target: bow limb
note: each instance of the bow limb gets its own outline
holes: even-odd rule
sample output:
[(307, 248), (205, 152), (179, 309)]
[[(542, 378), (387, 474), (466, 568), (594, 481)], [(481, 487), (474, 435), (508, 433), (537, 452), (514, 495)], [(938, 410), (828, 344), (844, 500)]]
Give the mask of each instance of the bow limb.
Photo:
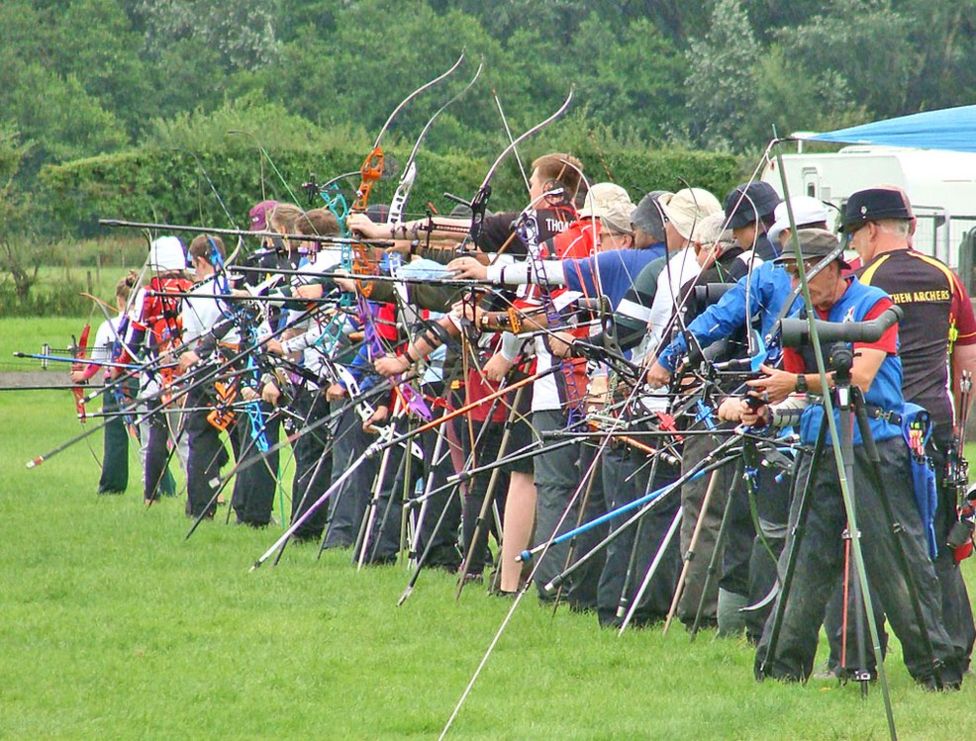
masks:
[(502, 161), (523, 142), (563, 116), (570, 106), (575, 91), (571, 88), (567, 97), (559, 108), (550, 116), (524, 132), (510, 143), (498, 156), (490, 167), (470, 204), (472, 213), (469, 237), (476, 246), (480, 234), (491, 190), (490, 183)]
[[(235, 130), (227, 130), (227, 135), (236, 136), (242, 135), (250, 138), (259, 151), (262, 156), (268, 163), (286, 191), (291, 199), (293, 203), (300, 203), (299, 199), (297, 195), (291, 187), (271, 157), (267, 150), (261, 143), (253, 132), (246, 130)], [(262, 187), (262, 196), (264, 196), (264, 171), (262, 166), (262, 173), (261, 177)]]
[[(75, 345), (73, 356), (78, 359), (84, 360), (86, 354), (89, 335), (91, 327), (90, 323), (86, 323), (83, 328)], [(86, 411), (84, 399), (84, 390), (80, 385), (76, 384), (72, 386), (72, 392), (74, 397), (76, 410), (79, 420), (83, 425), (86, 421)], [(82, 370), (81, 366), (72, 365), (72, 370)]]
[(426, 123), (416, 141), (404, 167), (402, 176), (392, 199), (391, 200), (387, 223), (394, 226), (402, 223), (403, 210), (417, 175), (416, 158), (420, 147), (432, 126), (441, 113), (462, 97), (472, 88), (479, 78), (482, 72), (484, 65), (483, 61), (478, 67), (473, 78), (464, 88), (452, 97), (437, 110)]
[[(175, 151), (183, 152), (190, 155), (194, 160), (198, 168), (203, 175), (210, 189), (212, 194), (231, 225), (236, 230), (240, 229), (238, 225), (225, 203), (208, 172), (197, 154), (191, 150), (177, 147), (174, 147)], [(238, 234), (238, 240), (235, 248), (228, 257), (227, 262), (233, 263), (243, 246), (243, 236)]]
[(449, 69), (411, 92), (391, 113), (375, 139), (372, 149), (363, 162), (360, 169), (361, 182), (357, 192), (357, 197), (353, 205), (353, 211), (364, 212), (368, 206), (373, 185), (382, 177), (384, 158), (384, 154), (380, 145), (383, 137), (394, 119), (410, 102), (422, 93), (440, 82), (452, 74), (460, 65), (464, 58), (464, 51)]
[[(492, 95), (503, 124), (506, 135), (510, 143), (514, 141), (513, 135), (499, 97), (493, 87)], [(513, 153), (516, 159), (527, 192), (531, 191), (531, 186), (523, 163), (517, 148), (513, 148)]]

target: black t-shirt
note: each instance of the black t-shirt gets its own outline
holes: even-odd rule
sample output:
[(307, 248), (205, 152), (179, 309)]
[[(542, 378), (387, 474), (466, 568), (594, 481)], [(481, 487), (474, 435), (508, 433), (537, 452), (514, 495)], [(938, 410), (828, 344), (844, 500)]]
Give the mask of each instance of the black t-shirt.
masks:
[[(515, 256), (523, 256), (527, 255), (525, 245), (516, 237), (509, 242), (515, 221), (519, 216), (519, 212), (502, 212), (486, 216), (482, 224), (482, 230), (478, 239), (478, 247), (485, 252), (496, 252), (509, 241), (506, 253)], [(541, 208), (537, 210), (537, 218), (539, 229), (539, 240), (540, 244), (564, 230), (577, 219), (575, 208), (570, 205)]]
[(950, 332), (956, 336), (955, 343), (968, 345), (976, 342), (976, 320), (966, 291), (956, 275), (941, 261), (912, 250), (898, 250), (880, 254), (857, 272), (861, 283), (876, 286), (886, 291), (895, 303), (904, 310), (904, 317), (899, 324), (900, 355), (903, 372), (903, 393), (905, 400), (925, 407), (932, 416), (937, 437), (944, 440), (950, 436), (954, 419), (951, 398), (949, 346)]
[[(685, 297), (697, 286), (705, 286), (711, 283), (734, 283), (747, 274), (749, 266), (747, 258), (740, 258), (744, 251), (739, 245), (730, 247), (710, 266), (688, 281), (681, 287), (679, 296)], [(684, 317), (685, 325), (689, 323), (706, 307), (699, 307), (693, 294), (685, 303), (685, 313)]]
[[(682, 327), (686, 327), (707, 307), (699, 305), (694, 294), (695, 286), (705, 286), (711, 283), (734, 283), (747, 274), (749, 266), (748, 259), (751, 253), (747, 253), (737, 244), (726, 249), (720, 257), (713, 264), (685, 283), (681, 288), (680, 295), (689, 297), (685, 304), (682, 322)], [(707, 358), (712, 362), (722, 362), (732, 359), (748, 357), (748, 339), (745, 327), (741, 327), (728, 336), (703, 349)], [(733, 380), (729, 389), (740, 384), (740, 380)]]
[[(300, 257), (299, 251), (267, 250), (262, 249), (248, 255), (244, 262), (244, 266), (264, 269), (269, 273), (247, 273), (244, 279), (244, 283), (251, 286), (255, 286), (265, 280), (276, 271), (282, 269), (294, 270), (298, 268)], [(286, 315), (280, 306), (271, 306), (268, 310), (268, 318), (270, 326), (274, 330), (282, 326), (282, 320)], [(283, 280), (284, 285), (289, 282), (291, 276), (286, 275)]]
[(754, 249), (755, 253), (764, 261), (772, 260), (781, 255), (777, 245), (773, 245), (768, 238), (767, 234), (763, 233), (757, 237)]

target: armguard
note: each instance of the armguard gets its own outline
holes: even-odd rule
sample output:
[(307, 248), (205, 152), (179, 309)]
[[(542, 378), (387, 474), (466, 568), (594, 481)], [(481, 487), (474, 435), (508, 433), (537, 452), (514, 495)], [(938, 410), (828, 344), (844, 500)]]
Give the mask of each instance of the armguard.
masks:
[(801, 415), (808, 405), (808, 400), (806, 395), (792, 395), (783, 401), (770, 407), (772, 414), (772, 425), (778, 427), (785, 427), (796, 426), (799, 424)]

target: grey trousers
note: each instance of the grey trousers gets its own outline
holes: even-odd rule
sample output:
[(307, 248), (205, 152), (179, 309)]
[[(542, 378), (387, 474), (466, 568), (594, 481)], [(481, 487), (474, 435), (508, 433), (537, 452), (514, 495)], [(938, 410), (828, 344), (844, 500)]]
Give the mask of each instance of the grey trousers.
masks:
[[(945, 544), (950, 529), (956, 520), (954, 493), (944, 487), (945, 457), (944, 451), (949, 448), (949, 441), (941, 441), (935, 445), (931, 445), (927, 452), (932, 457), (937, 475), (938, 491), (938, 507), (934, 520), (936, 540), (939, 545), (938, 556), (933, 565), (941, 587), (944, 626), (953, 644), (964, 655), (964, 668), (968, 667), (976, 633), (969, 596), (958, 565), (954, 561), (952, 552)], [(843, 630), (842, 610), (843, 606), (843, 590), (839, 585), (836, 593), (829, 603), (825, 620), (825, 625), (831, 649), (828, 666), (832, 671), (840, 667)], [(853, 617), (849, 616), (847, 627), (847, 667), (853, 666), (856, 655), (856, 634)], [(876, 620), (883, 634), (884, 614), (879, 605), (875, 605)], [(874, 669), (874, 659), (868, 648), (867, 669)], [(884, 634), (882, 646), (887, 642)]]
[[(537, 495), (536, 518), (533, 546), (544, 544), (555, 535), (562, 535), (577, 526), (585, 485), (571, 508), (570, 503), (581, 483), (580, 452), (578, 445), (570, 445), (558, 449), (546, 448), (533, 458), (535, 483)], [(593, 609), (596, 602), (596, 585), (599, 575), (599, 565), (590, 564), (576, 573), (567, 585), (566, 596), (570, 606), (579, 609)], [(551, 599), (542, 587), (565, 569), (571, 550), (570, 543), (566, 542), (550, 548), (537, 565), (534, 580), (542, 599)], [(537, 433), (562, 429), (567, 425), (564, 414), (559, 410), (533, 412), (532, 420)], [(588, 552), (599, 538), (598, 528), (577, 538), (573, 551), (577, 557)]]
[[(362, 463), (359, 467), (330, 498), (329, 509), (329, 522), (325, 543), (326, 548), (344, 548), (354, 545), (370, 496), (378, 459), (374, 458)], [(338, 418), (332, 452), (333, 459), (332, 480), (336, 479), (352, 465), (367, 448), (372, 438), (362, 430), (362, 421), (353, 409), (348, 409)], [(341, 399), (332, 403), (331, 407), (334, 412), (346, 405), (347, 400)]]
[[(685, 623), (689, 625), (693, 622), (707, 577), (707, 568), (715, 548), (717, 536), (735, 472), (735, 463), (731, 461), (713, 472), (682, 485), (681, 490), (682, 519), (680, 529), (680, 543), (682, 558), (687, 555), (708, 487), (712, 476), (716, 477), (715, 485), (694, 550), (694, 557), (690, 562), (682, 595), (678, 605), (677, 616)], [(688, 471), (715, 448), (720, 439), (707, 435), (686, 436), (682, 456), (682, 473)], [(713, 579), (704, 600), (702, 614), (702, 625), (716, 624), (719, 579)]]
[[(934, 668), (924, 648), (923, 632), (931, 642), (935, 661), (940, 662), (942, 683), (952, 686), (961, 682), (961, 654), (952, 644), (942, 624), (941, 592), (935, 571), (927, 554), (922, 527), (911, 490), (908, 454), (902, 439), (878, 442), (881, 481), (878, 487), (863, 447), (856, 447), (853, 483), (857, 521), (871, 596), (879, 601), (902, 644), (906, 666), (917, 682), (934, 685)], [(773, 616), (781, 600), (787, 600), (775, 655), (767, 664), (765, 674), (782, 679), (804, 682), (811, 672), (826, 604), (835, 588), (843, 566), (843, 545), (840, 536), (847, 523), (836, 470), (827, 457), (811, 471), (810, 459), (803, 460), (800, 476), (812, 476), (808, 495), (811, 499), (802, 540), (796, 555), (794, 579), (788, 594), (779, 594)], [(901, 539), (911, 572), (918, 589), (924, 625), (917, 624), (906, 579), (898, 567), (891, 530), (882, 506), (882, 495), (887, 498), (902, 532)], [(792, 546), (801, 497), (794, 500), (790, 514), (791, 530), (778, 566), (782, 578)], [(757, 651), (756, 666), (757, 675), (766, 656), (773, 619), (767, 622)]]

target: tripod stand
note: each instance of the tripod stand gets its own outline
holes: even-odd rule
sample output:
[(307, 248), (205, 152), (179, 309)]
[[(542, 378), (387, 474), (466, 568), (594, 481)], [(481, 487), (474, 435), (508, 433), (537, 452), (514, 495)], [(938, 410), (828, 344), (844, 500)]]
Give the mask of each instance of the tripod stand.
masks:
[[(873, 617), (872, 593), (867, 584), (856, 505), (880, 503), (880, 514), (867, 514), (862, 520), (869, 535), (872, 581), (905, 648), (906, 661), (920, 680), (931, 681), (936, 688), (943, 688), (943, 664), (936, 659), (929, 628), (936, 636), (941, 629), (932, 617), (927, 623), (917, 580), (919, 576), (934, 584), (934, 571), (919, 565), (918, 555), (925, 552), (921, 543), (912, 543), (919, 533), (912, 532), (911, 513), (903, 509), (896, 515), (892, 499), (905, 484), (906, 471), (888, 470), (885, 477), (878, 446), (870, 430), (869, 415), (898, 425), (900, 415), (868, 406), (859, 388), (851, 384), (852, 350), (845, 342), (832, 346), (830, 361), (835, 373), (835, 397), (840, 416), (842, 470), (836, 473), (845, 477), (851, 492), (845, 505), (858, 578), (883, 691), (888, 695), (877, 630)], [(825, 595), (831, 584), (829, 580), (839, 572), (828, 556), (818, 552), (824, 544), (819, 542), (801, 552), (806, 534), (840, 533), (843, 524), (829, 521), (837, 512), (829, 510), (829, 496), (837, 494), (829, 477), (833, 468), (820, 465), (825, 446), (827, 419), (822, 419), (812, 459), (806, 467), (808, 475), (795, 509), (785, 565), (782, 571), (782, 588), (758, 654), (756, 671), (759, 679), (775, 674), (794, 679), (804, 679), (810, 667), (789, 666), (790, 652), (801, 653), (799, 622), (817, 611), (818, 590)], [(778, 651), (784, 625), (794, 633), (782, 657)], [(890, 556), (898, 572), (890, 575), (880, 570)], [(793, 594), (798, 569), (806, 582), (798, 595)], [(861, 437), (861, 452), (854, 452), (854, 422)], [(856, 677), (866, 690), (868, 676), (862, 670)], [(909, 550), (916, 558), (914, 570), (909, 560)], [(866, 652), (862, 649), (861, 658), (866, 660)], [(857, 493), (852, 485), (859, 481)]]

